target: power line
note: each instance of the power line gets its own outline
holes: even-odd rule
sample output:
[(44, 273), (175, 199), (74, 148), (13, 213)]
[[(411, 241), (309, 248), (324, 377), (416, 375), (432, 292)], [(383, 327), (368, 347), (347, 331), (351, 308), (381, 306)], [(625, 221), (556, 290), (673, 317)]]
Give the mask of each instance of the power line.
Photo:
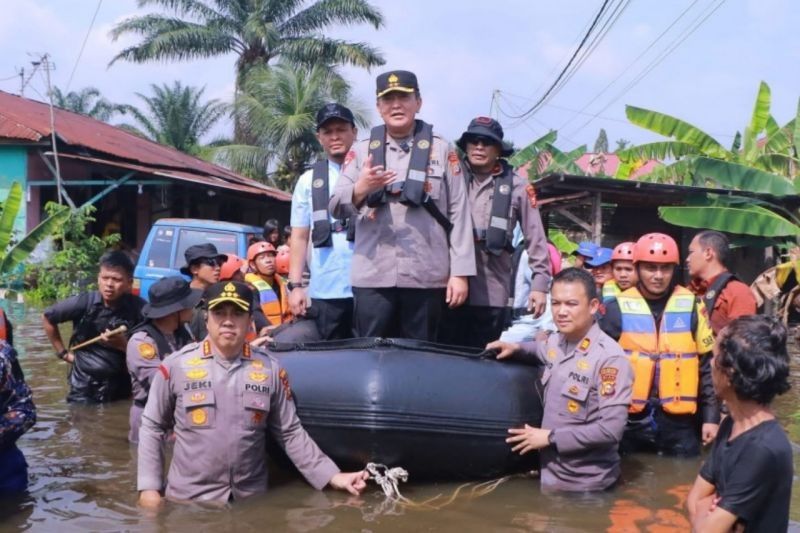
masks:
[(625, 75), (629, 72), (632, 67), (656, 45), (697, 3), (700, 0), (695, 0), (677, 16), (649, 45), (629, 64), (609, 83), (597, 94), (569, 119), (565, 123), (560, 126), (559, 130), (563, 129), (573, 121), (580, 114), (585, 111), (607, 91), (611, 87)]
[(536, 111), (538, 108), (552, 92), (561, 79), (563, 78), (589, 38), (606, 10), (608, 5), (611, 0), (604, 0), (592, 23), (567, 64), (550, 87), (544, 94), (530, 109), (519, 115), (508, 117), (514, 119), (520, 119), (525, 117)]
[[(500, 105), (500, 99), (504, 100), (506, 104), (511, 107), (513, 112), (519, 112), (520, 110), (514, 103), (504, 96), (504, 94), (498, 91), (497, 93), (496, 108), (502, 113), (507, 115), (506, 111), (503, 111)], [(539, 124), (545, 131), (545, 132), (554, 131), (552, 127), (533, 116), (529, 118)], [(575, 146), (581, 146), (582, 144), (566, 136), (567, 135), (558, 134), (559, 139), (563, 139), (571, 143)], [(540, 133), (536, 131), (529, 125), (527, 121), (522, 121), (521, 124), (527, 127), (536, 135), (540, 135)]]
[(694, 26), (686, 30), (670, 43), (669, 47), (666, 49), (650, 63), (609, 102), (582, 125), (578, 128), (571, 132), (571, 135), (578, 133), (623, 96), (643, 79), (698, 29), (724, 4), (726, 0), (718, 0), (718, 3), (703, 17), (702, 12), (692, 23), (699, 20)]
[(69, 90), (75, 73), (83, 53), (92, 29), (102, 4), (103, 0), (98, 0), (98, 2), (89, 26), (71, 72), (68, 81), (66, 85), (65, 93)]

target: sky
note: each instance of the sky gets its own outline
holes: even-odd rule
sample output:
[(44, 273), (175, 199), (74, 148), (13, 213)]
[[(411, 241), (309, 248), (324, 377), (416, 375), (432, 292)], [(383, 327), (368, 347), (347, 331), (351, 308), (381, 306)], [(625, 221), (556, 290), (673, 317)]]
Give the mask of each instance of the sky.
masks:
[[(385, 16), (385, 27), (378, 30), (367, 26), (333, 28), (330, 36), (369, 43), (382, 51), (387, 65), (371, 70), (343, 68), (360, 106), (372, 110), (373, 125), (379, 119), (374, 111), (375, 75), (387, 69), (407, 69), (418, 74), (423, 100), (420, 116), (447, 138), (455, 141), (474, 116), (491, 114), (505, 126), (506, 138), (520, 148), (553, 129), (558, 131), (557, 147), (568, 151), (585, 144), (591, 151), (601, 127), (606, 130), (612, 151), (618, 138), (638, 143), (664, 140), (660, 136), (630, 124), (624, 115), (627, 104), (671, 114), (700, 128), (728, 147), (749, 122), (760, 80), (768, 83), (772, 92), (772, 114), (781, 125), (796, 116), (800, 92), (800, 34), (795, 27), (800, 18), (800, 3), (789, 0), (630, 0), (615, 22), (566, 83), (537, 111), (524, 119), (511, 118), (529, 109), (557, 79), (600, 6), (602, 0), (502, 0), (486, 1), (406, 0), (402, 2), (372, 1)], [(99, 0), (0, 0), (0, 90), (18, 94), (20, 89), (19, 69), (31, 73), (31, 63), (47, 52), (55, 66), (50, 78), (63, 91), (95, 86), (112, 102), (141, 104), (135, 93), (149, 94), (151, 84), (179, 82), (205, 88), (205, 96), (229, 101), (234, 93), (234, 55), (205, 60), (136, 64), (120, 61), (109, 67), (108, 63), (123, 48), (139, 41), (134, 35), (112, 41), (108, 32), (122, 19), (159, 10), (151, 7), (138, 8), (136, 0), (102, 0), (94, 24), (89, 28)], [(24, 96), (43, 101), (48, 89), (41, 69), (28, 81)], [(229, 122), (216, 128), (211, 137), (230, 133), (233, 127)], [(85, 37), (86, 47), (78, 59)]]

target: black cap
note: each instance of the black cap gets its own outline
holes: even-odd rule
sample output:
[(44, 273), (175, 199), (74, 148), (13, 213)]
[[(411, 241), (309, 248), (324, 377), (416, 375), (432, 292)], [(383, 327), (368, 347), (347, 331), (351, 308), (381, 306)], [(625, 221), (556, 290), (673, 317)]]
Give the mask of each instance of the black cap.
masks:
[(142, 308), (142, 313), (145, 318), (154, 319), (161, 318), (181, 310), (194, 308), (199, 302), (202, 296), (202, 291), (191, 288), (188, 282), (180, 276), (171, 276), (160, 279), (151, 286), (148, 291), (149, 302)]
[(409, 93), (418, 92), (419, 88), (416, 75), (409, 71), (397, 70), (383, 73), (378, 76), (376, 80), (376, 96), (380, 97), (390, 92), (397, 91)]
[(316, 127), (318, 131), (328, 120), (337, 119), (348, 122), (354, 126), (355, 124), (355, 120), (353, 114), (350, 109), (337, 103), (328, 103), (317, 112), (316, 119)]
[(504, 142), (504, 132), (502, 127), (499, 122), (489, 117), (480, 116), (475, 118), (470, 122), (468, 127), (456, 143), (462, 151), (466, 151), (466, 145), (470, 137), (485, 137), (492, 140), (501, 147), (501, 155), (504, 157), (510, 156), (513, 152), (512, 148)]
[(191, 275), (189, 268), (192, 264), (202, 259), (211, 258), (218, 258), (222, 264), (227, 260), (227, 255), (219, 253), (214, 245), (209, 243), (205, 243), (188, 247), (184, 253), (186, 264), (180, 268), (180, 272), (190, 277)]
[(252, 289), (245, 283), (234, 281), (225, 281), (215, 283), (207, 288), (204, 294), (204, 299), (207, 309), (212, 309), (223, 303), (228, 302), (232, 303), (248, 313), (252, 312), (252, 307), (254, 296)]

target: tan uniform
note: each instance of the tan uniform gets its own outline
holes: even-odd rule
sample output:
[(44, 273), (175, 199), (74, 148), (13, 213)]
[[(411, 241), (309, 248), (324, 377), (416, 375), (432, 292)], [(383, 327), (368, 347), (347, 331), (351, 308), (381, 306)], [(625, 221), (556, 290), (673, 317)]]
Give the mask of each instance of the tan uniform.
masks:
[[(515, 175), (509, 217), (508, 242), (512, 242), (512, 236), (516, 223), (519, 222), (525, 239), (529, 265), (532, 271), (531, 290), (547, 292), (549, 288), (550, 274), (550, 264), (546, 238), (538, 208), (532, 205), (527, 189), (528, 183), (522, 176)], [(507, 307), (510, 295), (512, 267), (512, 254), (505, 251), (499, 255), (492, 254), (485, 250), (483, 242), (475, 244), (477, 275), (469, 279), (469, 305), (476, 306)], [(494, 190), (494, 180), (489, 176), (481, 182), (474, 178), (469, 180), (468, 197), (472, 220), (475, 230), (486, 230), (490, 225), (491, 213)]]
[[(374, 208), (361, 205), (356, 225), (355, 245), (351, 278), (353, 287), (444, 288), (450, 276), (472, 276), (476, 273), (471, 222), (469, 218), (465, 185), (455, 150), (446, 140), (434, 133), (429, 159), (428, 183), (430, 196), (453, 225), (449, 240), (443, 228), (424, 207), (407, 207), (389, 196), (387, 204)], [(348, 156), (328, 207), (335, 218), (344, 218), (356, 207), (352, 205), (353, 189), (368, 153), (369, 139), (357, 143)], [(400, 182), (406, 178), (411, 153), (403, 151), (396, 140), (387, 135), (386, 148), (386, 168), (397, 172)]]
[[(134, 333), (128, 341), (126, 352), (126, 361), (132, 384), (133, 402), (130, 410), (129, 421), (130, 426), (129, 441), (134, 443), (138, 442), (139, 429), (141, 424), (141, 416), (147, 401), (149, 390), (153, 379), (163, 358), (167, 355), (159, 353), (156, 341), (145, 331), (140, 330)], [(170, 353), (176, 350), (177, 346), (173, 336), (163, 336), (170, 348)]]
[(541, 450), (542, 473), (541, 482), (544, 489), (571, 491), (602, 490), (612, 485), (620, 476), (620, 458), (618, 450), (627, 419), (633, 380), (631, 365), (620, 346), (600, 329), (595, 322), (582, 341), (570, 347), (561, 334), (551, 334), (546, 342), (528, 342), (522, 344), (522, 355), (536, 358), (545, 365), (541, 383), (545, 386), (543, 428), (554, 431), (554, 445)]
[(152, 385), (140, 432), (138, 467), (138, 490), (162, 490), (163, 486), (164, 453), (161, 443), (163, 434), (174, 426), (176, 441), (166, 485), (166, 497), (178, 500), (226, 501), (264, 492), (267, 487), (266, 446), (267, 430), (273, 435), (311, 485), (318, 489), (322, 489), (339, 470), (306, 433), (297, 416), (287, 375), (276, 360), (264, 352), (245, 345), (243, 354), (229, 362), (214, 353), (211, 342), (192, 343), (166, 359), (159, 368)]

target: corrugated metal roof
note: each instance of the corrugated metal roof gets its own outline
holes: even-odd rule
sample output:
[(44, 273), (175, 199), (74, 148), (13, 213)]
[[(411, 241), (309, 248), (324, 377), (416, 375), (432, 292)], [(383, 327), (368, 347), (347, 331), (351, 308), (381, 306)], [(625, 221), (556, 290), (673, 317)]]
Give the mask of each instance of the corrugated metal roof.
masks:
[[(242, 176), (222, 167), (148, 140), (100, 121), (55, 107), (55, 128), (57, 137), (69, 146), (81, 147), (125, 160), (129, 163), (141, 166), (143, 172), (175, 174), (176, 179), (203, 182), (209, 185), (236, 189), (235, 185), (244, 186), (249, 194), (261, 194), (287, 202), (291, 200), (290, 194)], [(38, 141), (51, 134), (48, 104), (0, 91), (0, 139)]]

